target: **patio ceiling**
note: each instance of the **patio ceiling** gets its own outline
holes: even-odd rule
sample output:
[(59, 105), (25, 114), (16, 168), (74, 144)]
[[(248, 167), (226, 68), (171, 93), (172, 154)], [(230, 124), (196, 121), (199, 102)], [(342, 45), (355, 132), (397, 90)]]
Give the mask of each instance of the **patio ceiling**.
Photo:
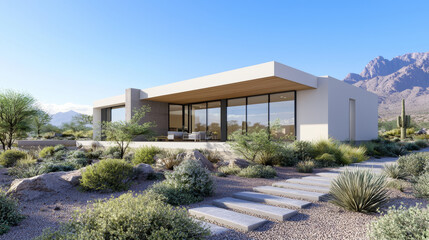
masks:
[(255, 79), (228, 84), (182, 92), (156, 96), (145, 98), (147, 100), (180, 104), (186, 104), (207, 101), (248, 96), (278, 92), (309, 89), (315, 89), (313, 87), (275, 76)]

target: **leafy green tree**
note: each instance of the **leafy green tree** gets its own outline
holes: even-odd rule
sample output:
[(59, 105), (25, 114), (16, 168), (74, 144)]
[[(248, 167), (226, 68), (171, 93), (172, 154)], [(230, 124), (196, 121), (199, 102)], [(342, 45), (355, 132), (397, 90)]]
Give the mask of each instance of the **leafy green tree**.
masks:
[(93, 129), (89, 126), (92, 124), (92, 116), (84, 114), (80, 114), (73, 117), (71, 122), (67, 123), (64, 123), (62, 126), (63, 131), (71, 130), (74, 132), (87, 131)]
[(44, 127), (51, 121), (52, 117), (47, 113), (41, 109), (37, 109), (36, 112), (36, 113), (33, 117), (33, 126), (37, 137), (40, 137), (41, 131), (42, 133), (42, 128)]
[(129, 146), (130, 142), (138, 136), (151, 136), (152, 132), (151, 128), (156, 126), (154, 122), (150, 122), (140, 123), (145, 116), (147, 112), (151, 110), (149, 106), (143, 106), (142, 108), (135, 110), (133, 115), (130, 121), (102, 122), (102, 133), (105, 137), (107, 141), (111, 141), (115, 142), (120, 149), (120, 156), (122, 159), (124, 155)]
[(7, 90), (0, 93), (0, 141), (4, 150), (7, 149), (11, 149), (12, 146), (16, 139), (25, 136), (26, 133), (31, 130), (31, 123), (34, 116), (36, 115), (37, 111), (35, 107), (35, 99), (31, 95), (10, 90)]

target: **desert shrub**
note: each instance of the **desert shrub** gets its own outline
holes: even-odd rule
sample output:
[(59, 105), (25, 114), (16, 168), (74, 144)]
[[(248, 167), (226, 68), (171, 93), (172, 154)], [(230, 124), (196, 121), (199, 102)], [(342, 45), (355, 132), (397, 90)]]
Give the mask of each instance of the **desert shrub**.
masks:
[(105, 149), (105, 150), (102, 155), (103, 156), (106, 158), (110, 158), (119, 159), (121, 158), (121, 151), (120, 147), (116, 146), (112, 146)]
[(214, 190), (214, 183), (209, 171), (198, 162), (193, 160), (185, 160), (170, 173), (166, 172), (165, 175), (166, 179), (162, 182), (155, 184), (151, 187), (150, 191), (160, 194), (166, 197), (167, 202), (173, 205), (180, 205), (193, 203), (203, 200), (203, 197), (210, 196)]
[(16, 166), (12, 168), (9, 170), (9, 174), (17, 178), (27, 178), (39, 175), (39, 169), (40, 169), (38, 165), (34, 164), (35, 165), (28, 165), (20, 167)]
[(218, 171), (223, 173), (227, 175), (237, 175), (241, 170), (241, 168), (236, 166), (233, 167), (229, 166), (223, 166), (218, 168)]
[(315, 166), (315, 165), (314, 161), (310, 160), (305, 161), (298, 162), (298, 164), (296, 165), (298, 172), (307, 173), (312, 173)]
[(405, 147), (394, 143), (390, 143), (385, 145), (385, 148), (388, 153), (388, 154), (385, 155), (392, 156), (401, 156), (407, 154), (408, 151), (407, 150)]
[(420, 175), (424, 172), (426, 165), (429, 161), (429, 154), (427, 153), (414, 153), (412, 154), (411, 154), (399, 157), (397, 162), (400, 169), (406, 174), (410, 176), (414, 176), (415, 177)]
[(133, 169), (132, 165), (123, 160), (119, 159), (106, 159), (99, 162), (93, 165), (87, 167), (82, 173), (81, 185), (85, 190), (118, 191), (125, 190), (128, 188), (133, 175)]
[(0, 155), (0, 165), (4, 166), (5, 167), (10, 167), (14, 166), (19, 159), (22, 159), (26, 157), (27, 156), (26, 153), (21, 151), (17, 150), (10, 149), (5, 151), (1, 154)]
[(285, 145), (278, 148), (277, 153), (274, 162), (275, 165), (278, 165), (286, 167), (291, 167), (296, 165), (297, 161), (296, 157), (295, 159), (293, 148), (288, 145)]
[(369, 226), (368, 237), (375, 240), (381, 239), (386, 240), (395, 240), (399, 239), (404, 240), (420, 240), (429, 239), (429, 208), (423, 208), (419, 205), (406, 209), (403, 205), (398, 208), (394, 206), (390, 207), (388, 211), (375, 221), (371, 222)]
[(387, 188), (391, 189), (395, 189), (401, 191), (403, 191), (403, 186), (402, 181), (397, 179), (392, 179), (394, 180), (389, 180), (386, 185)]
[(424, 148), (428, 147), (428, 142), (424, 140), (418, 140), (414, 142), (419, 148)]
[(388, 177), (395, 179), (402, 179), (406, 177), (406, 175), (402, 169), (397, 165), (399, 164), (394, 163), (392, 164), (385, 164), (383, 167), (383, 173)]
[(161, 152), (161, 149), (157, 147), (151, 146), (146, 146), (139, 148), (135, 151), (134, 156), (132, 160), (133, 164), (136, 165), (142, 163), (151, 164), (155, 163), (155, 159), (154, 158), (156, 155), (157, 154)]
[(55, 154), (54, 147), (52, 146), (48, 146), (50, 147), (44, 147), (39, 153), (39, 157), (42, 158), (53, 156), (54, 152)]
[(37, 238), (39, 240), (54, 240), (107, 239), (127, 240), (148, 239), (192, 239), (201, 240), (206, 238), (210, 234), (209, 230), (203, 227), (197, 222), (188, 216), (186, 209), (172, 207), (164, 202), (164, 197), (156, 194), (151, 193), (139, 194), (127, 193), (117, 197), (102, 201), (95, 201), (92, 206), (86, 210), (74, 213), (72, 220), (68, 223), (64, 223), (58, 231), (45, 230), (42, 235)]
[(427, 172), (418, 177), (415, 183), (413, 183), (413, 187), (415, 192), (418, 197), (428, 198), (429, 200), (429, 172)]
[(256, 165), (252, 165), (245, 168), (243, 169), (236, 175), (240, 177), (253, 178), (273, 178), (277, 176), (276, 170), (273, 167), (269, 166)]
[(45, 173), (55, 172), (64, 171), (70, 171), (75, 170), (75, 166), (73, 163), (67, 162), (59, 162), (47, 161), (49, 162), (44, 162), (40, 164), (38, 169), (38, 173), (37, 175)]
[(8, 232), (11, 226), (15, 226), (24, 218), (20, 211), (18, 207), (18, 204), (16, 200), (6, 196), (6, 193), (0, 189), (0, 235), (4, 234), (4, 233)]
[(165, 168), (171, 170), (176, 166), (178, 166), (183, 160), (181, 156), (185, 151), (186, 150), (178, 149), (174, 150), (172, 149), (168, 149), (166, 150), (162, 150), (157, 156), (159, 160), (160, 165)]
[(303, 141), (294, 141), (291, 145), (291, 147), (294, 152), (294, 156), (297, 160), (298, 161), (303, 161), (311, 159), (313, 154), (313, 144), (312, 146), (311, 142)]
[(341, 157), (342, 164), (347, 164), (365, 161), (367, 159), (366, 152), (366, 148), (362, 147), (363, 146), (355, 147), (351, 146), (347, 144), (343, 144), (339, 145), (339, 150), (340, 150), (342, 154), (342, 159)]
[(388, 192), (386, 188), (386, 178), (383, 176), (379, 176), (367, 170), (357, 170), (351, 171), (347, 170), (339, 174), (339, 176), (331, 183), (330, 193), (332, 197), (330, 202), (347, 210), (359, 212), (374, 212), (383, 204), (388, 201)]
[(196, 150), (203, 154), (210, 162), (215, 163), (216, 163), (222, 160), (220, 153), (215, 150), (216, 151), (212, 151), (205, 149), (194, 149)]
[(337, 165), (336, 159), (335, 155), (334, 155), (330, 153), (325, 153), (315, 158), (317, 165), (321, 167), (328, 167)]
[(86, 157), (89, 159), (98, 159), (102, 156), (103, 152), (102, 150), (92, 150), (94, 151), (90, 151), (86, 153)]
[(343, 155), (339, 148), (340, 144), (336, 141), (332, 139), (327, 139), (329, 140), (320, 140), (314, 143), (313, 146), (313, 152), (312, 154), (314, 158), (320, 157), (324, 154), (329, 154), (334, 157), (335, 161), (339, 164), (343, 163), (342, 159)]
[(409, 142), (411, 143), (406, 143), (405, 146), (406, 149), (410, 151), (412, 151), (419, 150), (420, 148), (417, 144), (413, 143)]
[(54, 152), (64, 151), (67, 150), (65, 146), (60, 144), (58, 146), (57, 144), (54, 148)]

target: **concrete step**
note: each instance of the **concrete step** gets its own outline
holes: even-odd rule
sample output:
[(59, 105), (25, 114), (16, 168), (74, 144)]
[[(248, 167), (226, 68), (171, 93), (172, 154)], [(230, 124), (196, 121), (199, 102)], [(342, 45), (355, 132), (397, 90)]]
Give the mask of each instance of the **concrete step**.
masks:
[(327, 188), (329, 188), (331, 184), (330, 181), (325, 181), (309, 179), (304, 178), (300, 179), (292, 178), (294, 179), (287, 179), (286, 181), (287, 183), (298, 184), (303, 184), (307, 185), (316, 186)]
[(209, 229), (211, 233), (211, 235), (214, 235), (221, 234), (229, 230), (228, 228), (223, 227), (207, 222), (202, 221), (197, 219), (193, 219), (197, 222), (201, 224), (200, 225), (204, 227)]
[(267, 220), (252, 216), (216, 207), (212, 206), (200, 206), (202, 207), (193, 208), (188, 210), (190, 215), (199, 218), (203, 218), (217, 223), (223, 225), (240, 230), (246, 232), (251, 231), (268, 222)]
[(335, 179), (339, 174), (339, 172), (320, 172), (322, 173), (317, 173), (316, 175), (327, 178)]
[(327, 196), (327, 194), (314, 192), (302, 191), (303, 190), (289, 189), (281, 188), (270, 186), (260, 186), (258, 187), (254, 187), (253, 190), (257, 192), (268, 194), (299, 199), (307, 200), (312, 201), (318, 201), (322, 199), (323, 197)]
[(257, 203), (245, 200), (229, 197), (218, 199), (213, 201), (213, 205), (224, 208), (246, 212), (246, 213), (253, 214), (264, 217), (280, 221), (284, 221), (297, 213), (297, 211), (289, 209)]
[(307, 185), (300, 183), (281, 182), (275, 182), (277, 183), (273, 183), (272, 186), (277, 187), (292, 189), (302, 190), (312, 192), (329, 193), (329, 187), (321, 186)]
[(312, 204), (311, 202), (282, 197), (265, 194), (253, 192), (241, 192), (233, 194), (233, 197), (245, 200), (264, 203), (283, 207), (304, 208)]
[(333, 179), (324, 177), (318, 176), (306, 176), (308, 177), (303, 177), (300, 179), (305, 179), (317, 181), (323, 182), (330, 183), (333, 181), (331, 180)]

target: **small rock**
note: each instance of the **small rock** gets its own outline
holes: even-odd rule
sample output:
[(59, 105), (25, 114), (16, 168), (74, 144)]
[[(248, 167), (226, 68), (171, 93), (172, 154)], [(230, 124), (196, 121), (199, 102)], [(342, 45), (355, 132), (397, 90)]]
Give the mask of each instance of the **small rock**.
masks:
[(81, 169), (72, 171), (66, 173), (62, 175), (61, 174), (61, 178), (70, 183), (71, 185), (76, 186), (80, 184), (80, 181), (82, 177), (82, 170), (86, 169), (84, 168)]
[(152, 167), (148, 164), (147, 164), (142, 163), (135, 166), (134, 169), (136, 173), (136, 177), (139, 181), (146, 180), (149, 175), (154, 173), (154, 171)]

